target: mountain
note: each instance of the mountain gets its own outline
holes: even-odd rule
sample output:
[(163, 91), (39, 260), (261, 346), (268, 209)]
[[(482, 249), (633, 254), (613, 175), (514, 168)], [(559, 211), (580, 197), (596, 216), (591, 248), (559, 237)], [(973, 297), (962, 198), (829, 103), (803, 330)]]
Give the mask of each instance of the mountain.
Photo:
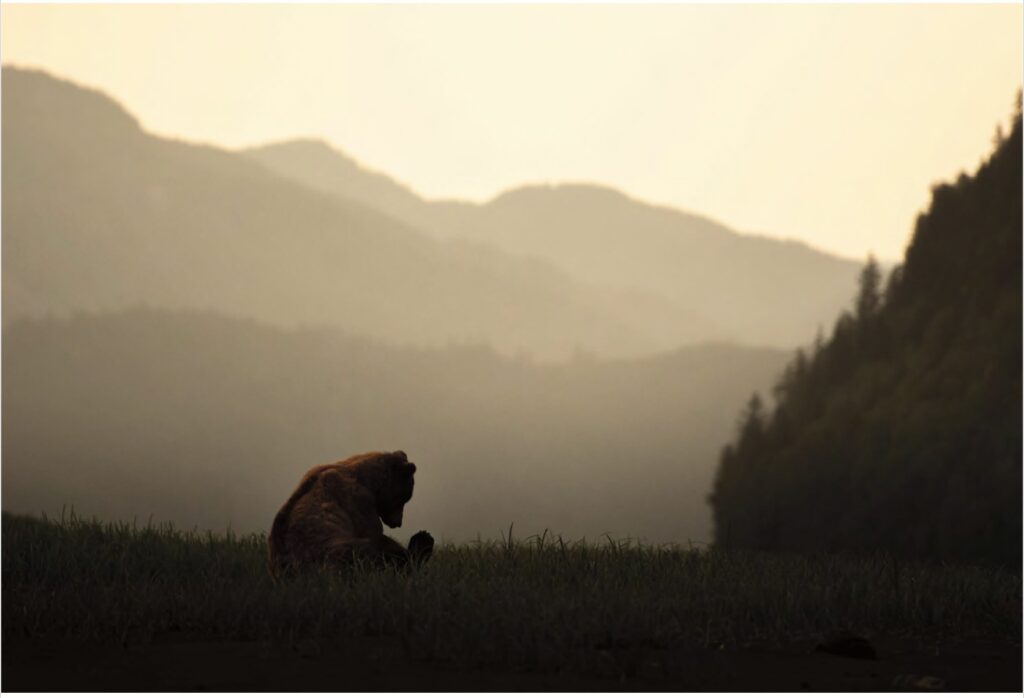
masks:
[(651, 358), (623, 361), (580, 360), (559, 365), (539, 365), (476, 348), (424, 349), (396, 348), (327, 329), (285, 330), (210, 313), (138, 309), (115, 313), (13, 322), (3, 333), (3, 510), (59, 515), (63, 507), (105, 518), (171, 520), (185, 527), (263, 531), (307, 468), (365, 450), (404, 449), (418, 464), (416, 493), (406, 513), (407, 529), (426, 528), (445, 540), (496, 538), (513, 524), (517, 537), (550, 530), (568, 537), (639, 536), (651, 542), (708, 541), (710, 518), (706, 503), (716, 452), (733, 427), (735, 412), (752, 387), (765, 387), (786, 359), (782, 351), (722, 345), (696, 346)]
[(34, 71), (4, 67), (2, 80), (3, 310), (5, 324), (20, 317), (120, 309), (139, 304), (165, 308), (206, 308), (289, 326), (332, 325), (379, 340), (421, 346), (485, 342), (508, 354), (525, 353), (543, 359), (565, 358), (580, 350), (608, 356), (643, 355), (716, 335), (713, 324), (664, 299), (578, 282), (545, 262), (515, 257), (477, 242), (440, 241), (362, 203), (313, 191), (232, 152), (148, 135), (133, 117), (108, 97)]
[(323, 192), (362, 201), (444, 239), (460, 239), (489, 243), (507, 252), (543, 260), (572, 274), (576, 279), (659, 296), (715, 323), (721, 336), (748, 343), (792, 347), (806, 341), (821, 326), (827, 326), (853, 296), (859, 264), (818, 251), (800, 243), (737, 233), (707, 218), (664, 207), (645, 204), (612, 189), (590, 185), (531, 186), (509, 191), (482, 205), (449, 201), (429, 202), (382, 174), (369, 171), (322, 141), (303, 140), (276, 144), (242, 151), (245, 155), (282, 175)]
[(821, 344), (811, 356), (797, 355), (775, 387), (778, 404), (770, 413), (756, 397), (750, 402), (735, 442), (723, 452), (714, 492), (716, 543), (726, 546), (798, 551), (887, 551), (893, 555), (1004, 564), (1020, 573), (1022, 542), (1022, 272), (1022, 136), (1019, 110), (1011, 133), (973, 176), (962, 175), (955, 183), (936, 186), (930, 208), (918, 218), (906, 259), (883, 291), (875, 265), (864, 269), (855, 313), (841, 316), (829, 341)]
[(298, 139), (281, 143), (273, 143), (257, 148), (243, 150), (242, 154), (255, 160), (269, 169), (316, 190), (349, 198), (412, 224), (423, 219), (422, 214), (430, 209), (430, 205), (408, 188), (384, 174), (364, 167), (353, 158), (332, 148), (321, 139)]

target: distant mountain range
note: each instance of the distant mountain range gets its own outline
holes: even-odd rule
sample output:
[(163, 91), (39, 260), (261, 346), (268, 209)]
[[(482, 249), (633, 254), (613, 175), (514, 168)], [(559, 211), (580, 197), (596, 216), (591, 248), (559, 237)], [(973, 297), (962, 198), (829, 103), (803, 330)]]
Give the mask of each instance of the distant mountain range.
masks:
[(375, 339), (410, 345), (490, 344), (504, 353), (559, 360), (580, 351), (607, 357), (648, 355), (697, 341), (724, 340), (789, 347), (808, 340), (820, 324), (826, 326), (852, 295), (858, 265), (794, 243), (740, 235), (701, 217), (639, 203), (611, 190), (588, 186), (532, 187), (512, 191), (483, 206), (453, 202), (426, 202), (386, 177), (370, 172), (320, 143), (303, 141), (238, 153), (150, 136), (124, 109), (105, 96), (33, 70), (3, 69), (3, 320), (80, 310), (114, 310), (142, 303), (157, 307), (206, 308), (286, 325), (335, 325)]
[(800, 243), (737, 233), (707, 218), (637, 201), (613, 189), (590, 185), (530, 186), (511, 190), (482, 205), (451, 201), (427, 201), (383, 174), (370, 171), (320, 140), (298, 140), (242, 151), (273, 171), (311, 188), (364, 203), (443, 238), (485, 242), (507, 252), (541, 260), (570, 273), (576, 280), (635, 291), (661, 298), (710, 321), (705, 338), (723, 337), (747, 343), (791, 347), (808, 341), (819, 327), (828, 327), (853, 296), (860, 263), (821, 252)]
[(540, 358), (564, 358), (579, 350), (610, 356), (643, 355), (719, 334), (712, 324), (662, 299), (579, 282), (548, 263), (511, 256), (486, 245), (463, 241), (439, 241), (372, 207), (303, 187), (229, 151), (150, 136), (127, 112), (105, 96), (31, 70), (3, 69), (3, 320), (80, 310), (114, 310), (140, 304), (170, 308), (207, 308), (284, 325), (335, 325), (368, 337), (409, 345), (489, 344), (508, 354), (524, 353)]

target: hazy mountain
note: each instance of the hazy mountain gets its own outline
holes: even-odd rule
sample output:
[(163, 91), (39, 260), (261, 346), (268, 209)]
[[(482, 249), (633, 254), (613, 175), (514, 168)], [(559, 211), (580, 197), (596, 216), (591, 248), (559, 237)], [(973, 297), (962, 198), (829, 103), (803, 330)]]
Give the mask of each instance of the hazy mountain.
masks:
[(495, 538), (513, 522), (520, 536), (550, 529), (569, 536), (638, 535), (650, 541), (708, 540), (710, 517), (705, 503), (719, 446), (732, 433), (736, 411), (752, 388), (763, 388), (785, 361), (783, 352), (722, 345), (699, 346), (639, 361), (579, 361), (546, 367), (503, 357), (483, 349), (414, 350), (394, 348), (326, 330), (287, 331), (207, 313), (134, 310), (117, 314), (16, 322), (3, 332), (3, 510), (58, 513), (65, 504), (86, 515), (175, 521), (184, 526), (264, 530), (306, 468), (364, 450), (404, 448), (419, 465), (416, 494), (407, 513), (406, 529), (426, 528), (447, 539)]
[(282, 324), (328, 324), (387, 341), (434, 346), (469, 342), (490, 344), (508, 353), (524, 351), (543, 358), (565, 357), (580, 349), (604, 355), (639, 355), (719, 334), (709, 322), (662, 298), (582, 284), (546, 263), (518, 258), (474, 242), (441, 242), (367, 205), (300, 186), (237, 154), (214, 148), (154, 137), (144, 132), (134, 118), (105, 96), (37, 72), (3, 68), (3, 309), (5, 322), (27, 315), (122, 308), (139, 303), (168, 308), (208, 308)]
[(855, 313), (840, 317), (831, 339), (809, 357), (799, 356), (787, 369), (775, 389), (780, 403), (770, 414), (753, 400), (735, 442), (723, 455), (715, 491), (716, 539), (723, 545), (793, 551), (882, 550), (899, 555), (1005, 563), (1021, 572), (1022, 479), (1022, 137), (1019, 111), (1012, 132), (974, 176), (963, 175), (954, 183), (935, 186), (931, 208), (919, 217), (906, 259), (883, 290), (876, 268), (864, 271)]
[(439, 236), (485, 242), (512, 253), (530, 255), (553, 264), (583, 281), (633, 289), (660, 296), (713, 321), (729, 336), (743, 342), (791, 346), (803, 343), (821, 326), (828, 326), (853, 295), (859, 263), (817, 251), (802, 243), (739, 234), (707, 218), (640, 202), (612, 189), (589, 185), (531, 186), (507, 192), (483, 205), (446, 201), (428, 202), (381, 174), (368, 171), (323, 142), (306, 140), (282, 143), (244, 151), (251, 158), (289, 178), (325, 192), (358, 199)]
[(384, 174), (367, 168), (343, 152), (336, 150), (320, 139), (298, 139), (241, 151), (246, 155), (277, 172), (316, 190), (347, 197), (393, 215), (409, 223), (426, 221), (425, 215), (432, 207), (410, 189)]

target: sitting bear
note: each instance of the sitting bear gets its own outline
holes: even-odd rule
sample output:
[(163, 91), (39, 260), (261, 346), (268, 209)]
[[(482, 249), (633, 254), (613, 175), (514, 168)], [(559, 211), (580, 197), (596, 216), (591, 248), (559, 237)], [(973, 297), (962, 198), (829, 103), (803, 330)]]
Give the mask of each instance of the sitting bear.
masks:
[(392, 563), (398, 566), (424, 562), (433, 552), (433, 538), (424, 530), (411, 537), (408, 550), (384, 534), (382, 522), (392, 528), (401, 526), (404, 506), (412, 497), (416, 467), (401, 450), (390, 453), (373, 452), (354, 456), (334, 464), (317, 466), (307, 472), (294, 492), (275, 517), (268, 542), (271, 571), (309, 564), (347, 564), (359, 559), (376, 564)]

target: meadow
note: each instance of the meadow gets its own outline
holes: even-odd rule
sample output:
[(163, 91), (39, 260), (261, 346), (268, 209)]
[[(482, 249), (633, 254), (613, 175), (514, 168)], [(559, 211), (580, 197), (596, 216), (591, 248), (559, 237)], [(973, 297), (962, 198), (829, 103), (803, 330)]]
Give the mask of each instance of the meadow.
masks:
[[(992, 569), (902, 563), (888, 557), (794, 556), (636, 545), (627, 541), (571, 542), (546, 534), (517, 540), (513, 529), (504, 540), (457, 545), (442, 544), (427, 565), (405, 574), (389, 570), (316, 571), (275, 580), (267, 573), (264, 535), (235, 536), (177, 530), (170, 526), (85, 521), (72, 516), (54, 521), (4, 514), (2, 525), (4, 675), (24, 687), (18, 668), (34, 667), (29, 686), (49, 675), (30, 648), (48, 648), (44, 657), (59, 663), (82, 647), (91, 653), (204, 642), (207, 660), (222, 649), (249, 645), (270, 663), (269, 648), (283, 648), (312, 667), (353, 646), (377, 650), (356, 663), (363, 669), (374, 661), (442, 670), (450, 677), (490, 673), (603, 679), (696, 682), (696, 686), (717, 685), (705, 658), (780, 652), (815, 658), (814, 647), (836, 634), (857, 635), (902, 654), (932, 655), (947, 666), (960, 647), (1008, 649), (1020, 684), (1021, 576)], [(732, 670), (722, 665), (717, 679), (728, 684)], [(826, 657), (876, 669), (877, 663)], [(88, 660), (94, 672), (103, 661)]]

